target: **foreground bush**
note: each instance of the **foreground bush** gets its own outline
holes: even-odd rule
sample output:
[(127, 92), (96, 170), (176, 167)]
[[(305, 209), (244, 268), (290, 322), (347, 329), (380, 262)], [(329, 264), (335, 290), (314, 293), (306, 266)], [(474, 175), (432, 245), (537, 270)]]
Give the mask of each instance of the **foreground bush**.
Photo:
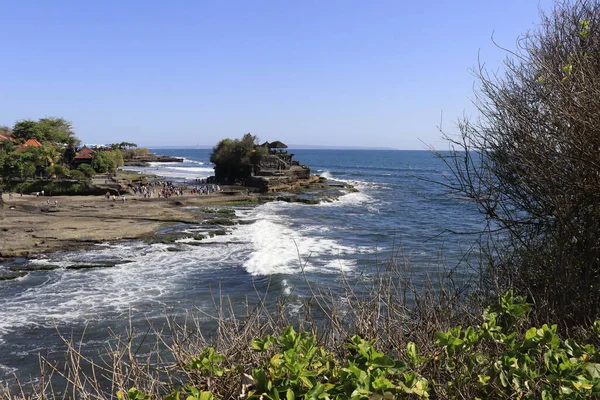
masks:
[[(168, 363), (157, 361), (145, 364), (130, 358), (132, 351), (115, 351), (111, 357), (117, 362), (110, 368), (101, 368), (93, 373), (84, 373), (79, 368), (59, 373), (70, 382), (71, 396), (79, 398), (111, 398), (141, 400), (154, 398), (177, 399), (360, 399), (476, 399), (579, 399), (600, 398), (600, 353), (597, 344), (600, 337), (600, 319), (579, 340), (561, 337), (557, 332), (557, 326), (527, 327), (527, 318), (532, 306), (509, 291), (502, 298), (498, 304), (485, 309), (478, 323), (464, 327), (457, 326), (438, 332), (419, 343), (408, 341), (398, 351), (381, 349), (386, 346), (380, 338), (364, 338), (355, 334), (331, 343), (319, 332), (299, 331), (288, 325), (276, 334), (265, 334), (235, 346), (239, 346), (233, 354), (228, 348), (220, 352), (210, 345), (194, 351), (179, 340), (169, 341), (176, 361)], [(87, 359), (72, 345), (68, 358), (80, 362)], [(49, 397), (39, 386), (31, 397), (40, 398)], [(251, 326), (241, 324), (235, 342)], [(101, 374), (111, 380), (103, 387), (96, 378)], [(177, 331), (178, 336), (189, 338), (193, 332)], [(162, 367), (166, 375), (156, 374)], [(95, 369), (100, 366), (90, 361)]]
[[(587, 399), (600, 394), (600, 354), (593, 344), (561, 339), (557, 333), (557, 325), (526, 328), (522, 326), (530, 307), (521, 297), (514, 298), (512, 292), (507, 292), (499, 305), (485, 309), (481, 324), (464, 328), (460, 326), (435, 334), (435, 347), (426, 354), (421, 352), (413, 342), (409, 342), (401, 354), (387, 355), (377, 350), (377, 342), (354, 336), (347, 339), (342, 353), (320, 346), (315, 335), (304, 332), (298, 333), (289, 326), (277, 337), (269, 335), (252, 341), (249, 345), (261, 355), (258, 365), (228, 364), (225, 356), (219, 354), (211, 347), (189, 360), (184, 369), (191, 372), (190, 381), (185, 387), (167, 395), (167, 399), (207, 399), (224, 396), (219, 389), (223, 382), (239, 381), (238, 398), (261, 399), (371, 399), (420, 398), (498, 398)], [(132, 389), (126, 395), (131, 399), (141, 398), (142, 392)], [(600, 333), (600, 319), (590, 333), (597, 337)]]

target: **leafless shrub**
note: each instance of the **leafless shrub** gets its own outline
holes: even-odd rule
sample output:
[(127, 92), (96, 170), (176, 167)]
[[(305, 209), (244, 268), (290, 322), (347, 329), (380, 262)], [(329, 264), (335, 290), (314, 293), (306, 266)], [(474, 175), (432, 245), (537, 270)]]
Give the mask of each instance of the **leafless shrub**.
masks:
[(454, 193), (474, 201), (489, 222), (481, 245), (488, 257), (484, 272), (488, 289), (495, 294), (512, 287), (535, 303), (536, 316), (541, 321), (559, 321), (564, 328), (587, 324), (599, 315), (600, 307), (600, 5), (598, 1), (576, 0), (557, 4), (550, 14), (541, 13), (541, 22), (538, 29), (518, 39), (516, 52), (508, 51), (504, 75), (491, 74), (482, 64), (476, 72), (479, 84), (475, 103), (481, 116), (475, 120), (464, 119), (458, 122), (462, 137), (457, 139), (448, 136), (451, 148), (450, 155), (441, 155), (455, 174), (444, 183)]

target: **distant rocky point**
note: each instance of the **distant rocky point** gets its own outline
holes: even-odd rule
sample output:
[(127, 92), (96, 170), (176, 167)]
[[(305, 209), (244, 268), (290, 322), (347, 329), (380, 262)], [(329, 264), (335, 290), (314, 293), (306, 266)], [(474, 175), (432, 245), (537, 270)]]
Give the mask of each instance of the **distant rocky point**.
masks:
[(125, 159), (124, 162), (126, 166), (146, 166), (152, 162), (183, 162), (183, 158), (179, 158), (175, 157), (158, 155), (152, 153), (148, 153), (147, 155), (128, 158)]

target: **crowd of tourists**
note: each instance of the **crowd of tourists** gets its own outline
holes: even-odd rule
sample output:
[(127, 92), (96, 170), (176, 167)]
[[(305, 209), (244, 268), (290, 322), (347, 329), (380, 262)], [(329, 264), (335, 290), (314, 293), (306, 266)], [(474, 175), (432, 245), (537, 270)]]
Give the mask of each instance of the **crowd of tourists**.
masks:
[(205, 195), (220, 192), (221, 188), (215, 184), (209, 184), (204, 180), (196, 180), (195, 185), (186, 185), (179, 183), (175, 183), (171, 181), (158, 181), (137, 185), (129, 184), (127, 189), (130, 194), (147, 198), (152, 198), (156, 197), (161, 198), (169, 198), (173, 196), (182, 196), (187, 193), (194, 195)]

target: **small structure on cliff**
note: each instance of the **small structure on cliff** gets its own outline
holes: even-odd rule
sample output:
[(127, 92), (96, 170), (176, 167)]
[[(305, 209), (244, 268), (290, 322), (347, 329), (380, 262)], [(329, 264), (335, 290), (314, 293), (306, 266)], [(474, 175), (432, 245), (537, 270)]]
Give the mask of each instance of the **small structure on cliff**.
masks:
[(268, 154), (263, 157), (253, 168), (253, 173), (251, 179), (249, 179), (247, 185), (259, 188), (262, 191), (272, 191), (278, 188), (294, 185), (297, 180), (309, 180), (311, 176), (309, 167), (301, 165), (297, 160), (293, 160), (294, 154), (287, 152), (288, 145), (280, 141), (273, 142), (265, 142), (260, 146), (268, 148)]
[(287, 151), (288, 146), (281, 141), (265, 142), (259, 145), (256, 137), (248, 133), (241, 139), (223, 139), (213, 149), (211, 160), (215, 165), (215, 181), (224, 184), (241, 184), (245, 186), (255, 188), (262, 192), (281, 190), (292, 187), (300, 180), (311, 180), (310, 168), (302, 165), (292, 157), (295, 155)]

